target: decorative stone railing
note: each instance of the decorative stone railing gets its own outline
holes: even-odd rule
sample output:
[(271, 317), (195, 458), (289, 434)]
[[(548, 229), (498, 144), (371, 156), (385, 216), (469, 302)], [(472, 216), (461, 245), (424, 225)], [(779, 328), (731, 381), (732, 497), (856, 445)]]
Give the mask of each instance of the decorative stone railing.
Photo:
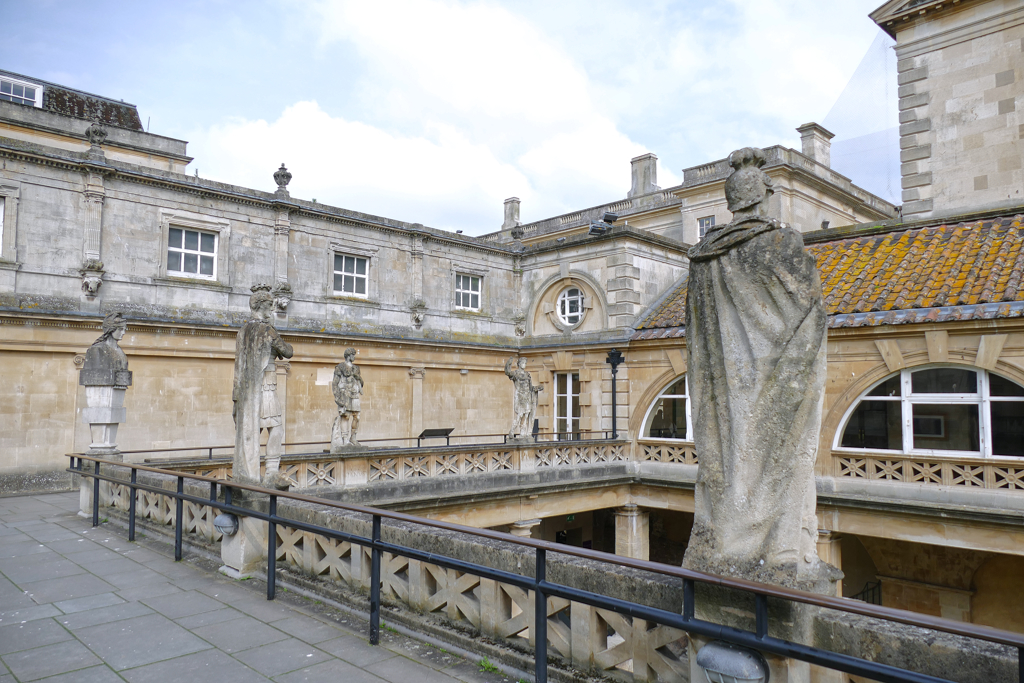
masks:
[(834, 476), (841, 478), (877, 480), (960, 487), (969, 487), (1002, 490), (1024, 490), (1024, 460), (1012, 461), (958, 457), (954, 459), (896, 454), (883, 454), (860, 452), (833, 451)]
[[(679, 630), (553, 596), (546, 601), (549, 656), (578, 671), (607, 676), (621, 681), (682, 683), (689, 680), (686, 633)], [(445, 621), (454, 633), (472, 632), (528, 655), (532, 652), (535, 599), (532, 591), (385, 552), (381, 564), (381, 596), (385, 605)], [(340, 584), (362, 592), (369, 592), (371, 555), (368, 548), (284, 526), (277, 525), (277, 568), (285, 567), (319, 585)], [(216, 509), (187, 501), (183, 503), (183, 533), (206, 542), (219, 542), (222, 536), (213, 527)], [(171, 497), (139, 490), (136, 517), (173, 531), (176, 507)], [(573, 585), (592, 585), (602, 572), (570, 562), (559, 562), (549, 569), (549, 578)], [(300, 510), (323, 524), (368, 536), (367, 522), (328, 510), (306, 506)], [(634, 592), (647, 596), (643, 602), (660, 605), (681, 601), (680, 587), (645, 578), (639, 573), (635, 580), (648, 587)], [(129, 487), (114, 483), (101, 486), (100, 506), (128, 512)], [(503, 561), (512, 572), (518, 564), (530, 566), (532, 555), (520, 556), (498, 544), (485, 553), (499, 566)], [(146, 475), (138, 481), (174, 490), (174, 476)], [(479, 555), (481, 548), (468, 548), (473, 542), (444, 538), (448, 552), (465, 544), (469, 553)], [(389, 532), (401, 534), (403, 543), (409, 543), (416, 533), (399, 528)], [(294, 515), (297, 511), (281, 504), (280, 515)], [(622, 583), (619, 575), (609, 585)], [(606, 453), (615, 450), (606, 444)]]
[[(631, 445), (628, 441), (596, 441), (548, 442), (526, 445), (499, 444), (415, 449), (375, 449), (337, 455), (327, 454), (287, 455), (282, 458), (281, 473), (295, 489), (326, 487), (341, 487), (452, 476), (464, 477), (505, 471), (526, 472), (547, 468), (568, 467), (632, 460)], [(227, 480), (231, 473), (231, 461), (222, 460), (195, 460), (158, 464), (164, 469)]]
[(636, 460), (640, 462), (650, 461), (693, 465), (697, 465), (698, 461), (694, 444), (690, 442), (669, 442), (662, 440), (648, 440), (642, 439), (637, 441), (636, 450)]

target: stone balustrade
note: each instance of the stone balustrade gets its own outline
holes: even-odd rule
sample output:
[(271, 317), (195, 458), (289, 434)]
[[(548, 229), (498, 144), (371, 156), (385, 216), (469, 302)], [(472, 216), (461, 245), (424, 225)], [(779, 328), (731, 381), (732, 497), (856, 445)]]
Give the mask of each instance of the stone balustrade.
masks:
[(1024, 490), (1024, 462), (979, 458), (956, 457), (952, 458), (863, 452), (833, 451), (832, 456), (835, 477), (842, 479), (863, 479), (968, 488), (979, 488), (1009, 491)]

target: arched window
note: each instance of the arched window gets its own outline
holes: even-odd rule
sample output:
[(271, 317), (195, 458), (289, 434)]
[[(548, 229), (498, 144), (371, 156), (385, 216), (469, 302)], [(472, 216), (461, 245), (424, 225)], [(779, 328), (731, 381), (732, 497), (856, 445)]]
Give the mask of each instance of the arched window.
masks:
[(575, 325), (581, 321), (584, 313), (584, 296), (582, 290), (577, 287), (569, 287), (561, 292), (557, 300), (557, 313), (560, 320), (567, 325)]
[(1005, 456), (1024, 456), (1024, 386), (986, 371), (963, 367), (941, 366), (903, 370), (879, 383), (867, 392), (853, 408), (837, 440), (836, 447), (934, 455)]
[(644, 422), (643, 437), (692, 441), (692, 433), (686, 376), (684, 375), (675, 380), (659, 394), (649, 409)]

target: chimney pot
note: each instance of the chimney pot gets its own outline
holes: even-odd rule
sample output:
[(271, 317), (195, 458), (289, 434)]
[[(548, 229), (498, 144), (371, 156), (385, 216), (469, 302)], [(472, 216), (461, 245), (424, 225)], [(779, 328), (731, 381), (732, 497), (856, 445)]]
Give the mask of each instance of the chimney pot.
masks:
[(651, 152), (631, 159), (631, 166), (632, 186), (627, 196), (629, 198), (654, 192), (660, 189), (657, 185), (657, 156)]

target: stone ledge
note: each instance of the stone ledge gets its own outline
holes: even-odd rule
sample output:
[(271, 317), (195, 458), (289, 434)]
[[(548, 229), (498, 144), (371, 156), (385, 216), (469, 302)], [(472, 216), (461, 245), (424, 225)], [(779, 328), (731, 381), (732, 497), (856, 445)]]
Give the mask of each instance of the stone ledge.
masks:
[[(228, 285), (215, 281), (196, 279), (168, 277), (153, 277), (152, 283), (166, 286), (203, 289), (220, 292), (228, 293), (232, 292), (232, 288)], [(111, 282), (120, 282), (120, 280), (111, 280)]]

